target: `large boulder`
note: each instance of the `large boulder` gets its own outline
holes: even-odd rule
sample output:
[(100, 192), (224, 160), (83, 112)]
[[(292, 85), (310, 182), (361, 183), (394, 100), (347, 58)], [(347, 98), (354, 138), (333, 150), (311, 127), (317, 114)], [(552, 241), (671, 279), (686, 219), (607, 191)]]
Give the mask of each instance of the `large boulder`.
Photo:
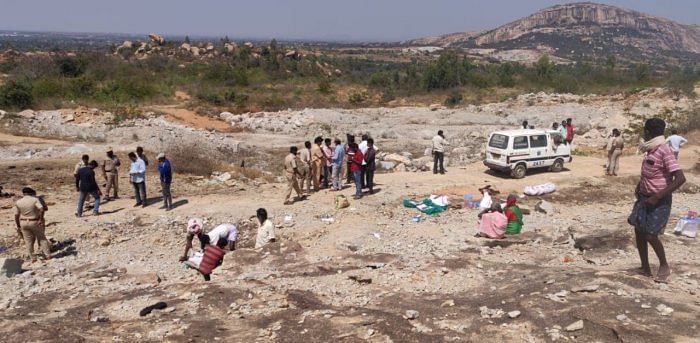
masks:
[(17, 113), (17, 115), (26, 119), (34, 119), (36, 116), (36, 112), (30, 109), (27, 109)]
[(155, 33), (148, 34), (151, 41), (152, 42), (157, 45), (163, 45), (165, 41), (163, 37)]
[(411, 160), (408, 158), (399, 154), (387, 154), (383, 159), (384, 161), (388, 161), (395, 162), (399, 164), (410, 164)]

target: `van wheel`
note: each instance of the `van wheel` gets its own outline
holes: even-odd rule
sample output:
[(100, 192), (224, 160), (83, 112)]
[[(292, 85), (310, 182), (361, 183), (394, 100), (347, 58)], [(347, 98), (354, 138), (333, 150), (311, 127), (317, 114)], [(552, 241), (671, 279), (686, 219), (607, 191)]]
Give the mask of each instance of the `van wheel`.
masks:
[(523, 164), (519, 164), (515, 166), (516, 167), (512, 170), (511, 175), (512, 177), (516, 179), (520, 179), (526, 176), (526, 166)]
[(563, 170), (563, 166), (564, 162), (562, 159), (556, 159), (551, 167), (551, 171), (554, 172), (560, 172)]

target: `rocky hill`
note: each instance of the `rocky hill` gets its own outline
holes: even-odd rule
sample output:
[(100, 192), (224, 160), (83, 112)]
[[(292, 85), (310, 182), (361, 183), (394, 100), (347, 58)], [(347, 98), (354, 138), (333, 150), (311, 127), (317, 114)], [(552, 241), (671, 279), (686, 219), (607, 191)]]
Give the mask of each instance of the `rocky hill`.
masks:
[[(542, 10), (527, 17), (476, 35), (470, 32), (442, 36), (430, 40), (431, 43), (448, 47), (493, 48), (500, 50), (511, 50), (532, 49), (545, 51), (560, 57), (572, 59), (597, 59), (613, 54), (632, 60), (665, 60), (669, 58), (687, 60), (697, 60), (700, 56), (700, 27), (695, 25), (684, 25), (669, 20), (622, 8), (600, 4), (584, 2), (553, 6)], [(420, 44), (420, 39), (415, 43)]]

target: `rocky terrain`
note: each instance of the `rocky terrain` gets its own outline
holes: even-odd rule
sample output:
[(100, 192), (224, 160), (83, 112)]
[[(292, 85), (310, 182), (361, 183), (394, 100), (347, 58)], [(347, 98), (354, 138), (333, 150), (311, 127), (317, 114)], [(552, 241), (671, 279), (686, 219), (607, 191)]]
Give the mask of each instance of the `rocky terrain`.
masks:
[(486, 49), (496, 49), (500, 51), (516, 50), (537, 51), (572, 60), (604, 58), (611, 54), (615, 54), (626, 59), (644, 61), (655, 60), (696, 60), (700, 51), (700, 27), (693, 25), (684, 25), (665, 19), (630, 10), (608, 5), (587, 2), (551, 6), (524, 18), (494, 29), (476, 34), (472, 32), (458, 33), (413, 41), (410, 43), (424, 45), (436, 45), (446, 47), (462, 47)]
[[(700, 282), (696, 239), (672, 235), (670, 225), (663, 239), (674, 272), (670, 284), (659, 284), (629, 272), (639, 265), (631, 229), (626, 223), (641, 160), (630, 143), (618, 178), (604, 177), (601, 147), (612, 127), (627, 128), (631, 113), (650, 116), (668, 109), (679, 112), (695, 105), (692, 99), (675, 100), (662, 90), (651, 90), (628, 96), (580, 96), (565, 94), (529, 94), (497, 103), (449, 109), (440, 106), (400, 108), (324, 109), (236, 114), (222, 112), (218, 119), (146, 113), (140, 118), (117, 122), (110, 112), (86, 108), (1, 114), (0, 150), (3, 191), (17, 194), (23, 185), (33, 185), (48, 201), (47, 230), (55, 259), (11, 268), (24, 251), (10, 221), (13, 196), (0, 198), (0, 246), (0, 260), (8, 266), (0, 277), (0, 333), (9, 341), (46, 342), (198, 342), (221, 341), (262, 342), (398, 342), (491, 341), (512, 342), (588, 341), (605, 342), (691, 342), (697, 338)], [(184, 160), (173, 159), (175, 210), (167, 213), (159, 209), (157, 174), (151, 165), (147, 180), (152, 206), (134, 209), (125, 173), (120, 174), (121, 198), (102, 205), (102, 216), (76, 219), (72, 167), (82, 152), (98, 158), (109, 144), (122, 158), (138, 144), (151, 153), (180, 146), (199, 146), (225, 160), (212, 175), (197, 176), (177, 172)], [(377, 192), (336, 211), (333, 192), (323, 191), (291, 206), (282, 205), (281, 159), (288, 147), (318, 135), (331, 136), (370, 132), (381, 151), (382, 173), (377, 176)], [(576, 147), (590, 156), (577, 155), (562, 173), (534, 172), (519, 181), (486, 171), (480, 160), (486, 136), (491, 130), (517, 127), (523, 119), (541, 128), (571, 116), (578, 129)], [(236, 251), (228, 253), (209, 283), (176, 261), (184, 246), (186, 221), (193, 216), (204, 217), (206, 229), (225, 222), (237, 223), (240, 233)], [(498, 241), (475, 238), (476, 210), (462, 208), (463, 196), (487, 184), (498, 188), (500, 201), (509, 193), (518, 194), (526, 214), (524, 233)], [(697, 133), (679, 160), (687, 174), (688, 184), (674, 196), (673, 221), (691, 208), (700, 208)], [(437, 129), (443, 129), (451, 143), (447, 176), (423, 172), (429, 159), (424, 152)], [(415, 221), (416, 210), (402, 207), (403, 198), (422, 199), (431, 194), (447, 195), (452, 203), (447, 211)], [(277, 228), (278, 242), (253, 250), (256, 231), (255, 209), (265, 206)], [(541, 197), (522, 196), (524, 186), (554, 182), (558, 191)], [(245, 159), (245, 165), (271, 177), (256, 177), (238, 166)], [(163, 301), (165, 307), (140, 316), (140, 310)], [(236, 130), (207, 129), (213, 119)], [(354, 190), (348, 185), (341, 193), (349, 197)]]

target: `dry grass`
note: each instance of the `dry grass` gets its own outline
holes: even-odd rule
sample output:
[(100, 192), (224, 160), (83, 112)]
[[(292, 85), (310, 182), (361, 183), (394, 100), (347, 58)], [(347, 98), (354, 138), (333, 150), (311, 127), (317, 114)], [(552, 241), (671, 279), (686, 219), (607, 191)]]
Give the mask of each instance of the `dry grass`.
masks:
[(209, 176), (219, 167), (221, 163), (217, 156), (213, 156), (211, 151), (195, 144), (188, 144), (179, 142), (170, 146), (165, 150), (168, 151), (168, 157), (172, 162), (178, 173), (182, 173), (201, 176)]

